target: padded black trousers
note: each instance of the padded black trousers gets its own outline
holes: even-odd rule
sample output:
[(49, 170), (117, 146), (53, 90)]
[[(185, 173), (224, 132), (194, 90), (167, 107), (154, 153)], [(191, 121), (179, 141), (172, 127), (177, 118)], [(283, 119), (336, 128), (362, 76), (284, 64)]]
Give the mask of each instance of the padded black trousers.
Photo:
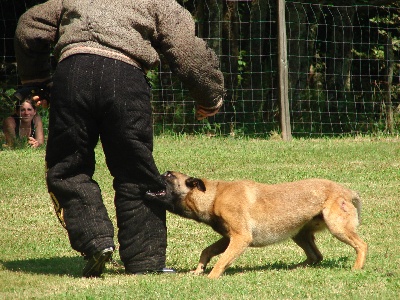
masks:
[(53, 77), (53, 84), (49, 124), (49, 133), (46, 154), (48, 190), (63, 208), (66, 227), (72, 248), (87, 255), (114, 245), (114, 228), (104, 204), (99, 186), (92, 178), (95, 168), (95, 156), (94, 149), (100, 137), (108, 168), (114, 179), (115, 203), (118, 231), (119, 253), (127, 272), (135, 272), (165, 268), (166, 236), (166, 212), (163, 207), (144, 199), (144, 193), (149, 190), (157, 191), (165, 188), (152, 156), (153, 142), (150, 96), (150, 88), (141, 70), (120, 61), (94, 55), (85, 55), (79, 54), (70, 57), (60, 62)]

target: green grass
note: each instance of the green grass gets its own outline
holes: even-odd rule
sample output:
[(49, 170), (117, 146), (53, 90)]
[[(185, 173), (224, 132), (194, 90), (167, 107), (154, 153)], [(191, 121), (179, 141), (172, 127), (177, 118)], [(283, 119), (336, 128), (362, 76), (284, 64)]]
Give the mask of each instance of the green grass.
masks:
[[(59, 224), (46, 191), (44, 176), (44, 149), (0, 150), (0, 299), (227, 299), (398, 299), (400, 292), (400, 191), (400, 138), (371, 138), (365, 137), (334, 139), (297, 139), (289, 143), (275, 140), (192, 137), (193, 136), (174, 137), (156, 137), (154, 155), (160, 171), (174, 170), (201, 177), (229, 180), (246, 178), (266, 183), (273, 183), (313, 177), (321, 177), (335, 180), (360, 192), (363, 200), (362, 224), (359, 228), (359, 234), (369, 245), (369, 251), (364, 271), (350, 271), (355, 259), (354, 249), (338, 241), (327, 232), (317, 235), (317, 242), (325, 259), (319, 266), (290, 270), (290, 266), (305, 259), (302, 250), (291, 241), (263, 248), (249, 249), (236, 261), (220, 280), (210, 280), (205, 276), (193, 276), (188, 272), (196, 267), (201, 250), (219, 237), (204, 225), (168, 214), (168, 236), (167, 265), (180, 271), (177, 275), (167, 276), (148, 275), (144, 276), (126, 276), (121, 267), (109, 266), (102, 279), (84, 279), (80, 277), (84, 262), (80, 256), (70, 248), (66, 232)], [(105, 165), (103, 152), (99, 146), (96, 150), (97, 166), (95, 178), (100, 184), (109, 213), (114, 222), (112, 179)], [(213, 266), (217, 259), (213, 259), (208, 267)]]

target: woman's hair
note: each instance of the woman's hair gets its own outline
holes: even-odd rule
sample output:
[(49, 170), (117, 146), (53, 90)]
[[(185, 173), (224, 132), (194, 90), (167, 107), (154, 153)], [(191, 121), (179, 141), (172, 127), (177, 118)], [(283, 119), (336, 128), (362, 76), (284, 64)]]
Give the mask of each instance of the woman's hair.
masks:
[(18, 112), (23, 103), (27, 102), (27, 103), (31, 105), (34, 110), (36, 111), (36, 105), (34, 100), (30, 98), (26, 98), (22, 100), (18, 100), (16, 104), (16, 111)]

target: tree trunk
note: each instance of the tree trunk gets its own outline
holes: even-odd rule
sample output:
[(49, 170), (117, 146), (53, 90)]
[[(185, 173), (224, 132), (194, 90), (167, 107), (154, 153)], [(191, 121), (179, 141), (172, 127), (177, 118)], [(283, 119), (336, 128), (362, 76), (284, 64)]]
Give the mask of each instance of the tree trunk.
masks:
[[(250, 85), (251, 93), (248, 97), (252, 100), (252, 109), (254, 113), (254, 118), (261, 120), (266, 124), (273, 124), (279, 121), (277, 112), (278, 108), (277, 89), (276, 85), (278, 80), (277, 75), (277, 39), (277, 5), (276, 0), (252, 0), (249, 23), (249, 36), (247, 44), (243, 41), (246, 56), (248, 57), (248, 66), (246, 66), (247, 71), (251, 73), (246, 79), (245, 83)], [(271, 130), (271, 126), (266, 126), (267, 130)]]
[(329, 106), (335, 111), (345, 111), (346, 92), (350, 90), (350, 78), (352, 59), (352, 49), (353, 31), (352, 22), (354, 14), (354, 7), (332, 7), (334, 8), (329, 8), (327, 13), (331, 15), (330, 24), (331, 31), (328, 35), (328, 42), (326, 62), (326, 78)]
[[(292, 101), (292, 108), (295, 110), (301, 110), (301, 103), (297, 103), (300, 100), (301, 92), (306, 89), (308, 82), (308, 75), (314, 54), (314, 50), (313, 43), (316, 37), (316, 31), (310, 32), (310, 28), (313, 24), (309, 21), (313, 19), (313, 13), (308, 10), (308, 5), (299, 3), (287, 3), (287, 21), (288, 43), (288, 56), (292, 58), (289, 61), (289, 78), (290, 98)], [(310, 33), (314, 34), (310, 37)]]
[(225, 119), (230, 125), (230, 132), (232, 135), (236, 125), (236, 116), (233, 112), (236, 110), (234, 109), (237, 100), (238, 80), (238, 70), (239, 48), (238, 40), (239, 41), (238, 23), (239, 23), (237, 2), (227, 2), (223, 9), (222, 38), (221, 36), (222, 44), (222, 55), (220, 59), (224, 76), (225, 85), (227, 92), (225, 99)]
[(387, 78), (386, 90), (384, 99), (385, 99), (386, 122), (386, 129), (389, 133), (393, 133), (394, 129), (394, 119), (392, 102), (391, 97), (391, 92), (393, 77), (394, 60), (393, 47), (392, 39), (389, 33), (387, 37), (387, 42), (385, 45), (386, 74)]
[(221, 23), (223, 12), (223, 2), (219, 0), (205, 0), (205, 5), (208, 12), (208, 25), (209, 23), (207, 39), (209, 39), (208, 43), (211, 48), (215, 51), (218, 56), (221, 56), (222, 52), (222, 45), (221, 41), (222, 33), (222, 23)]

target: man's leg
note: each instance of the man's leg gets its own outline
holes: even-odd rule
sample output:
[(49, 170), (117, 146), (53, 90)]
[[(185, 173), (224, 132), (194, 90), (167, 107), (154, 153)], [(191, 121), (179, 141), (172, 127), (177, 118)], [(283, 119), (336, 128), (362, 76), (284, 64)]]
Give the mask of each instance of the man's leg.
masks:
[(150, 89), (141, 71), (127, 64), (106, 59), (105, 72), (102, 79), (101, 97), (109, 101), (104, 107), (103, 112), (106, 117), (102, 120), (100, 134), (107, 164), (114, 179), (115, 201), (118, 228), (119, 228), (118, 238), (120, 245), (120, 256), (125, 266), (127, 273), (134, 273), (152, 270), (159, 270), (165, 267), (166, 239), (166, 209), (157, 204), (144, 200), (144, 194), (149, 190), (157, 191), (165, 188), (152, 156), (153, 140), (150, 97)]
[(101, 192), (98, 185), (92, 178), (94, 171), (95, 163), (94, 148), (97, 143), (99, 134), (96, 123), (91, 114), (94, 105), (92, 94), (94, 89), (93, 78), (97, 76), (92, 67), (92, 62), (81, 58), (81, 56), (72, 56), (59, 64), (55, 73), (53, 86), (49, 128), (49, 134), (46, 154), (48, 191), (63, 209), (65, 222), (72, 248), (86, 255), (90, 258), (95, 254), (105, 249), (114, 248), (114, 229), (102, 200)]

